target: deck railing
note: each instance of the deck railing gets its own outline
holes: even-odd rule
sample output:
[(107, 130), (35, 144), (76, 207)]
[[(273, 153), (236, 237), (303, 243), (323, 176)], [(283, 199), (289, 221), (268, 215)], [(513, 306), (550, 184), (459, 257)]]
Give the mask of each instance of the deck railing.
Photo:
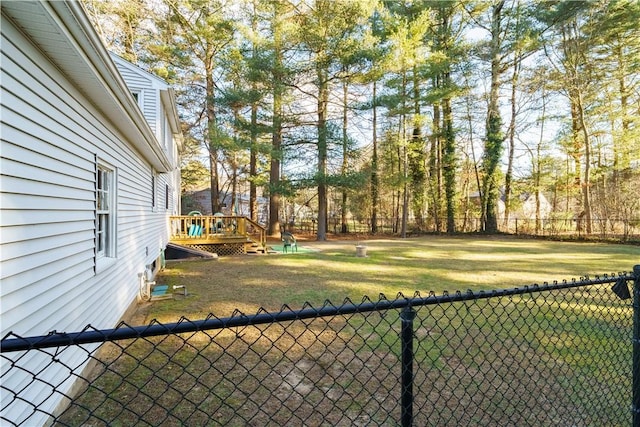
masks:
[(171, 240), (175, 242), (189, 242), (216, 241), (242, 238), (246, 238), (266, 248), (266, 229), (258, 223), (246, 217), (240, 216), (210, 215), (182, 215), (180, 216), (171, 216)]

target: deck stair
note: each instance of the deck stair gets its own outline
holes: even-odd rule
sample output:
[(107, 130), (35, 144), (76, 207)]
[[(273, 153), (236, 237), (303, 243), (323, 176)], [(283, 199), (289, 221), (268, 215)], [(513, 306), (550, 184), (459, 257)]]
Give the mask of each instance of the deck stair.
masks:
[(246, 245), (245, 248), (247, 254), (262, 254), (266, 253), (267, 249), (256, 242), (252, 241), (251, 243)]

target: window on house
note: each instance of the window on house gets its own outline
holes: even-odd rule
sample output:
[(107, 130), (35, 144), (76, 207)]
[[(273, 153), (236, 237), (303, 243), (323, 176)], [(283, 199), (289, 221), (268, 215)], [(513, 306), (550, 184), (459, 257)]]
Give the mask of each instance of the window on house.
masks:
[(96, 187), (96, 256), (98, 258), (114, 257), (115, 252), (115, 170), (98, 163), (97, 170)]
[(165, 210), (169, 210), (170, 206), (169, 199), (170, 193), (170, 189), (168, 184), (166, 184), (165, 187)]
[(152, 208), (155, 209), (156, 207), (156, 189), (156, 183), (157, 181), (155, 172), (152, 171), (151, 178), (151, 200)]
[(135, 99), (137, 104), (142, 108), (142, 95), (141, 91), (137, 90), (131, 90), (131, 93), (134, 98)]

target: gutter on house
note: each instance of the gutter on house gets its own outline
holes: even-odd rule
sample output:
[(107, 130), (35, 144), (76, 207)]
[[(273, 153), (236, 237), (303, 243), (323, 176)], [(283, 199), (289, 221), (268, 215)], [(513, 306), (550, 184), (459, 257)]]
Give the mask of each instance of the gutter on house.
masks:
[[(42, 15), (58, 29), (58, 34), (29, 32), (28, 36), (76, 86), (96, 108), (106, 116), (113, 126), (151, 165), (157, 172), (169, 172), (175, 169), (140, 110), (129, 89), (91, 23), (80, 1), (55, 1), (51, 2), (39, 1), (37, 2), (2, 2), (2, 10), (22, 27), (20, 20), (24, 19), (25, 8), (38, 9), (29, 15), (29, 19), (39, 19), (38, 15)], [(68, 43), (83, 63), (67, 63), (64, 53), (58, 56), (58, 48), (63, 43)]]

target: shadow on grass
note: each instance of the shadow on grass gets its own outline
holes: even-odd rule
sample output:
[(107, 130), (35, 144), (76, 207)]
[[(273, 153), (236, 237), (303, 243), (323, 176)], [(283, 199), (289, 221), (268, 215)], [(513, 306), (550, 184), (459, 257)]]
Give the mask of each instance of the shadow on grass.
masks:
[(295, 308), (307, 302), (320, 307), (327, 299), (339, 304), (347, 297), (359, 302), (365, 294), (375, 299), (380, 293), (393, 298), (399, 293), (412, 296), (417, 291), (424, 295), (430, 292), (481, 290), (512, 287), (628, 270), (640, 260), (640, 248), (634, 246), (489, 238), (483, 239), (427, 237), (426, 238), (369, 240), (361, 243), (367, 246), (367, 258), (355, 257), (355, 241), (303, 242), (301, 248), (310, 251), (289, 255), (244, 256), (222, 257), (217, 261), (199, 262), (182, 262), (169, 265), (157, 278), (158, 283), (188, 286), (189, 297), (157, 302), (140, 308), (137, 319), (140, 324), (157, 317), (162, 322), (176, 321), (182, 314), (193, 318), (204, 317), (210, 313), (223, 317), (238, 309), (246, 313), (255, 313), (261, 307), (277, 311), (284, 303)]
[[(400, 326), (398, 309), (381, 312), (369, 312), (243, 327), (129, 341), (111, 345), (99, 375), (61, 420), (79, 424), (133, 425), (139, 423), (154, 425), (397, 425), (400, 415)], [(628, 425), (631, 414), (614, 403), (627, 401), (631, 386), (629, 377), (631, 308), (612, 294), (607, 284), (589, 287), (416, 307), (414, 326), (414, 380), (416, 425)]]

